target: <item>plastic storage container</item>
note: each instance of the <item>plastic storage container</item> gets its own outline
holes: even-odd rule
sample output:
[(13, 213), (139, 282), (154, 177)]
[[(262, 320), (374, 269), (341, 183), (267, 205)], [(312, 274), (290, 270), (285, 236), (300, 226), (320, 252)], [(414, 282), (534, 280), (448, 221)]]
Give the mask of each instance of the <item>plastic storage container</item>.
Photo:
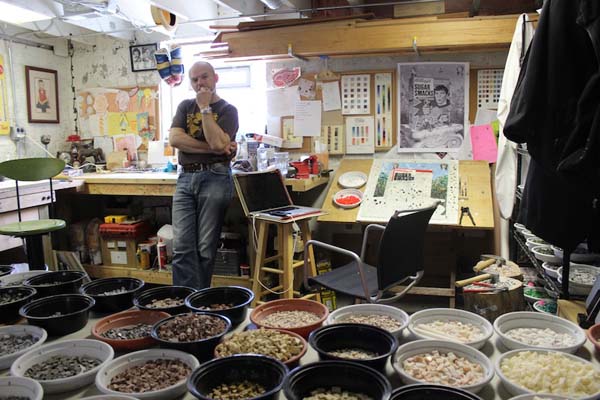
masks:
[(259, 171), (263, 171), (267, 169), (269, 165), (268, 162), (268, 151), (266, 147), (265, 147), (263, 143), (261, 143), (257, 149), (256, 153), (257, 155), (257, 170)]

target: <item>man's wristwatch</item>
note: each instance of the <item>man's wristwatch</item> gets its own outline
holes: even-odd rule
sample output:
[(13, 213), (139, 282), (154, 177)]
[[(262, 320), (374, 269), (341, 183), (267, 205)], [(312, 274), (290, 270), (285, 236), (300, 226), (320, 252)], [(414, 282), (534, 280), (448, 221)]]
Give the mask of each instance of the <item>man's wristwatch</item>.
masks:
[(206, 107), (202, 108), (201, 107), (200, 112), (202, 114), (212, 114), (212, 108), (209, 106)]

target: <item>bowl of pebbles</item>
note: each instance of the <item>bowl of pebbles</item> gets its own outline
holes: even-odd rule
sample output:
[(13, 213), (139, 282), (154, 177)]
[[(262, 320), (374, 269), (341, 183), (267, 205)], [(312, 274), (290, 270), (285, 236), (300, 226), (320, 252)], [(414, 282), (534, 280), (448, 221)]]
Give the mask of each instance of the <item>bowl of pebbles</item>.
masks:
[(372, 325), (383, 329), (389, 332), (399, 340), (403, 330), (408, 325), (409, 317), (406, 312), (396, 307), (380, 304), (356, 304), (340, 308), (330, 313), (326, 321), (326, 325), (330, 325), (340, 323), (354, 323)]
[(284, 380), (283, 391), (287, 400), (318, 400), (322, 399), (335, 400), (357, 399), (364, 400), (388, 400), (392, 391), (390, 382), (383, 374), (369, 367), (350, 361), (340, 361), (324, 361), (303, 365), (291, 371)]
[(95, 299), (95, 303), (94, 310), (100, 312), (118, 312), (132, 307), (134, 294), (143, 287), (144, 281), (136, 278), (124, 277), (115, 277), (91, 281), (83, 285), (80, 289), (80, 293), (87, 295)]
[(231, 321), (232, 329), (236, 327), (246, 319), (249, 307), (254, 298), (254, 293), (249, 289), (237, 286), (220, 286), (218, 287), (212, 287), (200, 290), (188, 296), (185, 300), (185, 304), (190, 310), (202, 312), (205, 311), (226, 316)]
[(36, 381), (30, 378), (16, 377), (0, 377), (0, 393), (2, 393), (2, 399), (15, 400), (42, 400), (44, 393), (42, 386)]
[(187, 392), (186, 382), (191, 373), (201, 365), (194, 356), (181, 351), (170, 349), (148, 349), (126, 354), (113, 360), (102, 367), (96, 376), (96, 387), (103, 393), (110, 395), (129, 395), (141, 400), (167, 400), (176, 398)]
[(77, 271), (55, 271), (34, 276), (27, 279), (23, 282), (23, 285), (35, 288), (37, 292), (37, 297), (40, 298), (58, 294), (79, 293), (79, 289), (85, 280), (90, 278), (85, 272)]
[(137, 400), (135, 397), (123, 395), (95, 395), (97, 396), (91, 396), (82, 398), (79, 400)]
[(31, 301), (36, 295), (36, 291), (34, 288), (18, 286), (14, 287), (4, 287), (0, 288), (0, 323), (10, 323), (20, 319), (19, 311), (21, 307)]
[(456, 400), (482, 400), (481, 397), (467, 391), (460, 389), (441, 385), (429, 384), (414, 384), (400, 387), (395, 389), (392, 393), (390, 400), (414, 400), (433, 399)]
[(145, 310), (163, 311), (173, 315), (184, 313), (188, 312), (188, 309), (185, 304), (185, 298), (197, 290), (192, 288), (183, 286), (163, 286), (142, 291), (137, 293), (133, 299), (133, 303), (137, 308)]
[(317, 329), (310, 334), (308, 341), (311, 347), (317, 351), (320, 360), (350, 360), (376, 369), (384, 373), (390, 356), (395, 352), (398, 346), (398, 341), (392, 334), (385, 330), (371, 325), (349, 323), (324, 326)]
[(130, 351), (146, 349), (156, 344), (156, 340), (151, 337), (152, 326), (159, 321), (170, 317), (170, 314), (161, 311), (139, 310), (130, 310), (112, 314), (98, 321), (91, 330), (92, 335), (95, 339), (103, 341), (111, 345), (117, 351)]
[[(592, 289), (598, 276), (600, 275), (600, 268), (591, 265), (571, 263), (569, 273), (569, 294), (574, 295), (587, 296)], [(557, 271), (558, 276), (557, 281), (562, 284), (563, 267), (561, 266)]]
[(42, 385), (45, 394), (61, 393), (77, 389), (93, 382), (98, 371), (114, 358), (114, 352), (110, 345), (103, 342), (91, 339), (71, 339), (73, 340), (59, 341), (45, 345), (27, 352), (14, 361), (10, 370), (12, 376), (31, 378), (37, 381)]
[(151, 333), (152, 338), (159, 342), (161, 347), (180, 350), (192, 354), (202, 361), (213, 358), (214, 349), (231, 327), (231, 323), (228, 318), (217, 314), (203, 312), (201, 313), (187, 313), (169, 317), (158, 322), (153, 327)]
[(41, 346), (46, 340), (48, 336), (46, 331), (42, 328), (30, 325), (9, 325), (0, 327), (0, 369), (5, 369), (10, 368), (11, 364), (19, 357), (26, 352), (34, 348)]
[(216, 346), (214, 353), (215, 357), (219, 358), (226, 357), (238, 354), (258, 354), (268, 356), (276, 359), (282, 362), (290, 368), (297, 365), (302, 357), (307, 351), (307, 343), (305, 339), (296, 333), (283, 330), (259, 328), (261, 329), (249, 330), (234, 333), (224, 338), (221, 343)]
[(6, 275), (0, 277), (0, 287), (17, 286), (22, 286), (25, 280), (29, 279), (29, 278), (43, 274), (48, 273), (48, 271), (42, 270), (32, 270), (34, 271), (19, 272)]
[(197, 398), (203, 400), (240, 400), (244, 399), (263, 400), (275, 400), (283, 385), (283, 381), (288, 371), (287, 367), (279, 361), (265, 356), (253, 354), (246, 355), (236, 355), (212, 360), (203, 364), (192, 373), (187, 383), (188, 390)]
[(19, 311), (20, 315), (28, 320), (29, 324), (39, 326), (45, 329), (50, 336), (62, 336), (80, 330), (87, 324), (89, 317), (89, 312), (94, 304), (94, 299), (88, 296), (79, 294), (63, 294), (59, 295), (51, 296), (35, 300), (21, 307)]
[(297, 333), (306, 339), (310, 333), (322, 325), (329, 315), (329, 311), (326, 306), (316, 301), (303, 299), (281, 299), (271, 301), (264, 303), (253, 309), (250, 315), (250, 320), (258, 327), (262, 327), (270, 329), (282, 329)]

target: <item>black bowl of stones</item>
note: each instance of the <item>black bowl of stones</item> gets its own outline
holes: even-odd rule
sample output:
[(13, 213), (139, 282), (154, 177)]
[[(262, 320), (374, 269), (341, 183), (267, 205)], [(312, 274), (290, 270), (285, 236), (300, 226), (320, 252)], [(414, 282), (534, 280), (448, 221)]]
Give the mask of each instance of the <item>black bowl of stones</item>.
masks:
[(229, 400), (232, 393), (240, 393), (234, 398), (240, 398), (258, 400), (275, 400), (282, 387), (283, 381), (288, 371), (286, 366), (281, 362), (270, 357), (252, 354), (245, 354), (215, 359), (203, 364), (193, 372), (187, 382), (188, 390), (197, 398), (203, 400)]
[(479, 396), (462, 389), (439, 385), (429, 384), (414, 384), (398, 388), (393, 391), (390, 400), (429, 400), (433, 399), (456, 400), (482, 400)]
[(154, 324), (162, 320), (170, 317), (170, 314), (161, 311), (139, 310), (129, 310), (118, 313), (112, 314), (98, 321), (92, 329), (92, 336), (96, 339), (101, 340), (109, 344), (117, 351), (129, 351), (146, 349), (156, 344), (156, 342), (151, 336), (151, 331)]
[(101, 341), (89, 339), (72, 339), (58, 341), (44, 345), (32, 351), (27, 352), (14, 361), (10, 370), (11, 375), (30, 378), (39, 382), (44, 390), (44, 397), (49, 394), (67, 392), (88, 385), (93, 382), (98, 371), (112, 360), (114, 356), (114, 351), (111, 346)]
[(189, 295), (185, 300), (185, 304), (190, 310), (199, 312), (206, 311), (225, 316), (230, 319), (232, 325), (232, 329), (236, 327), (246, 319), (249, 306), (254, 298), (254, 293), (250, 290), (246, 288), (237, 286), (221, 286), (203, 289)]
[(12, 273), (14, 269), (15, 268), (10, 265), (0, 265), (0, 276), (2, 276), (7, 275)]
[(189, 310), (185, 305), (185, 300), (187, 296), (195, 292), (196, 290), (192, 288), (183, 286), (163, 286), (136, 293), (133, 301), (134, 305), (140, 309), (146, 310), (163, 311), (173, 315), (185, 313)]
[(34, 276), (25, 280), (23, 283), (26, 286), (36, 288), (37, 292), (36, 298), (40, 298), (59, 294), (78, 293), (79, 289), (87, 277), (86, 272), (76, 271), (56, 271)]
[(337, 361), (322, 361), (301, 366), (294, 369), (285, 377), (283, 388), (286, 399), (291, 400), (312, 400), (322, 398), (338, 399), (347, 398), (358, 398), (376, 400), (389, 400), (392, 391), (390, 382), (384, 375), (372, 368), (350, 361), (335, 360)]
[(320, 360), (347, 360), (374, 368), (380, 371), (384, 371), (390, 356), (395, 352), (398, 346), (398, 341), (392, 334), (385, 330), (371, 325), (361, 324), (345, 323), (321, 327), (311, 333), (308, 342), (317, 351)]
[(160, 343), (160, 347), (180, 350), (192, 354), (198, 358), (201, 362), (213, 358), (215, 348), (223, 336), (227, 333), (231, 326), (231, 323), (228, 318), (221, 315), (204, 312), (199, 313), (189, 313), (181, 314), (164, 319), (156, 323), (152, 329), (151, 336)]
[(39, 326), (45, 329), (50, 336), (62, 336), (79, 330), (87, 324), (90, 310), (94, 305), (94, 299), (86, 295), (76, 294), (62, 294), (60, 295), (50, 296), (35, 300), (21, 307), (19, 311), (20, 315), (28, 320), (29, 324)]
[(136, 278), (122, 277), (115, 277), (96, 280), (90, 282), (83, 285), (80, 289), (80, 293), (93, 297), (95, 301), (94, 311), (103, 312), (118, 312), (132, 307), (134, 294), (143, 287), (144, 281)]
[(29, 287), (21, 287), (17, 286), (13, 287), (0, 288), (0, 323), (8, 323), (13, 322), (19, 319), (19, 309), (25, 304), (31, 301), (36, 294), (36, 289)]

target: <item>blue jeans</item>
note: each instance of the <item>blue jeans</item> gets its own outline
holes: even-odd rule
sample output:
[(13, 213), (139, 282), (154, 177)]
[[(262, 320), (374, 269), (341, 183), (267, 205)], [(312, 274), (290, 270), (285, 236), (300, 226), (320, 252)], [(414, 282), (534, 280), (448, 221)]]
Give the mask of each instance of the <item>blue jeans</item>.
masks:
[(173, 284), (191, 287), (197, 289), (210, 287), (216, 253), (225, 214), (226, 210), (231, 202), (233, 191), (233, 182), (230, 168), (224, 164), (214, 164), (207, 171), (189, 172), (182, 172), (177, 181), (176, 190), (173, 200), (172, 216), (173, 232)]

